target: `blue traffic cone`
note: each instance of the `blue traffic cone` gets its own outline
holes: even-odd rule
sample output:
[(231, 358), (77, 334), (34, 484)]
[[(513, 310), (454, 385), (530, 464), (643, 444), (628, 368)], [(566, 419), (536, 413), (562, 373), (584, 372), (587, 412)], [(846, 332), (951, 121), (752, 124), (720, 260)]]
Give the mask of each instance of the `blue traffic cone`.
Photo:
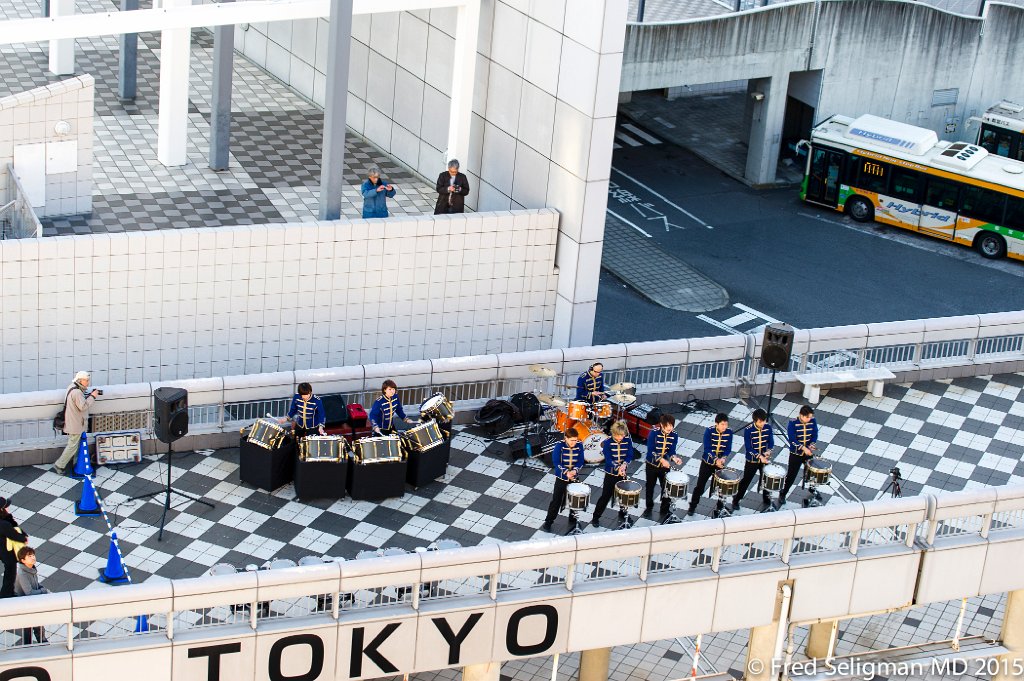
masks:
[(123, 566), (121, 554), (118, 547), (116, 533), (112, 533), (110, 546), (106, 568), (100, 570), (99, 580), (103, 583), (113, 585), (117, 585), (129, 583), (129, 579)]
[(144, 633), (149, 632), (148, 617), (145, 615), (140, 615), (136, 617), (136, 625), (134, 633)]
[(71, 477), (75, 479), (82, 479), (93, 474), (93, 470), (89, 453), (87, 435), (83, 432), (80, 439), (79, 448), (75, 463), (72, 470)]
[(85, 477), (80, 500), (75, 505), (75, 512), (76, 516), (101, 516), (103, 512), (97, 501), (95, 491), (91, 477)]

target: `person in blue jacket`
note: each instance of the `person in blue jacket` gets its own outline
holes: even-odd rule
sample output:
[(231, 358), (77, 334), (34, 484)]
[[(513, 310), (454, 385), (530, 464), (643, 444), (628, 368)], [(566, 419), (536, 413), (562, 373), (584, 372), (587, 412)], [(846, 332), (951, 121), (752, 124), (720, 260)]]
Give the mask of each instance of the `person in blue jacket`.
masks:
[(715, 417), (713, 426), (709, 426), (705, 430), (703, 440), (703, 451), (697, 477), (697, 481), (692, 494), (687, 515), (694, 516), (700, 498), (717, 469), (723, 468), (727, 457), (731, 454), (733, 432), (729, 427), (727, 413), (718, 413)]
[(361, 192), (363, 200), (362, 218), (385, 218), (389, 215), (386, 202), (386, 198), (393, 198), (396, 193), (394, 186), (380, 178), (380, 170), (378, 166), (370, 165), (367, 170), (368, 179), (361, 184)]
[(786, 477), (784, 486), (779, 499), (780, 506), (785, 504), (787, 495), (796, 479), (802, 466), (805, 466), (807, 461), (813, 457), (819, 434), (813, 408), (808, 405), (803, 405), (800, 409), (797, 418), (789, 421), (787, 432), (790, 450)]

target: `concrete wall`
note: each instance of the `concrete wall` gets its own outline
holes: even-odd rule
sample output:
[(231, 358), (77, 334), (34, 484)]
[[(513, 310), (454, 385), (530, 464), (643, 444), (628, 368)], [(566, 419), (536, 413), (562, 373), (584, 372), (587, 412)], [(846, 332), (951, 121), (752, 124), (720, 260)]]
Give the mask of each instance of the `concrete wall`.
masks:
[(559, 216), (552, 210), (419, 218), (246, 226), (0, 241), (0, 349), (0, 393), (63, 387), (78, 369), (92, 370), (97, 385), (281, 371), (550, 348), (556, 300), (557, 277), (552, 271)]
[[(558, 251), (559, 283), (554, 341), (555, 345), (587, 345), (592, 339), (627, 4), (625, 0), (482, 0), (469, 156), (460, 160), (473, 185), (467, 204), (476, 211), (552, 207), (560, 212)], [(354, 18), (347, 124), (432, 182), (444, 168), (454, 53), (455, 9), (365, 15)], [(238, 50), (317, 104), (323, 105), (326, 80), (326, 19), (249, 25), (236, 33)]]
[[(7, 165), (12, 162), (38, 217), (86, 213), (92, 211), (93, 114), (94, 80), (91, 75), (83, 75), (5, 97), (0, 99), (0, 206), (15, 198), (8, 195)], [(54, 126), (62, 120), (70, 124), (70, 132), (59, 136)]]
[[(977, 128), (966, 129), (967, 120), (1001, 99), (1024, 101), (1024, 81), (1018, 76), (1024, 69), (1024, 7), (990, 4), (983, 19), (944, 12), (924, 4), (888, 0), (830, 1), (820, 3), (820, 16), (815, 17), (816, 4), (808, 2), (775, 5), (755, 11), (709, 19), (667, 24), (628, 25), (621, 85), (622, 92), (744, 79), (762, 79), (757, 86), (766, 93), (751, 131), (750, 156), (746, 178), (757, 181), (752, 172), (773, 177), (790, 73), (822, 70), (822, 87), (815, 117), (819, 120), (836, 113), (855, 115), (870, 113), (933, 129), (945, 140), (969, 139), (977, 135)], [(959, 89), (956, 105), (932, 107), (934, 90)]]

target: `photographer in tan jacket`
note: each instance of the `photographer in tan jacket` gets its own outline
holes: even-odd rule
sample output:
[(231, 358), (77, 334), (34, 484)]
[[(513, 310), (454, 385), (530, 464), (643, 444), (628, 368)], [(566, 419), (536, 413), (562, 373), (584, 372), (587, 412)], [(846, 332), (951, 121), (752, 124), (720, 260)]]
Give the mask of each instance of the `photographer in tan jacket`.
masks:
[(64, 432), (68, 435), (68, 442), (63, 452), (54, 464), (54, 471), (60, 475), (66, 474), (68, 468), (78, 451), (81, 434), (86, 431), (89, 410), (98, 395), (102, 395), (102, 390), (89, 389), (91, 378), (89, 372), (81, 371), (75, 375), (74, 382), (69, 386), (66, 403)]

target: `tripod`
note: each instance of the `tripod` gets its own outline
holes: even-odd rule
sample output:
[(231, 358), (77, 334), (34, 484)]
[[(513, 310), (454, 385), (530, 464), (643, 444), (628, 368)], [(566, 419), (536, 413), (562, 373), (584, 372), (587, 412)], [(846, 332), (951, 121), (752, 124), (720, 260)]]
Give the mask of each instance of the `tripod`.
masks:
[(890, 471), (890, 479), (886, 487), (882, 491), (881, 496), (885, 496), (886, 492), (891, 492), (891, 498), (901, 498), (902, 496), (901, 484), (902, 476), (898, 467), (893, 467)]
[(173, 489), (171, 481), (172, 460), (173, 454), (172, 445), (168, 441), (167, 460), (167, 478), (166, 487), (160, 490), (132, 497), (126, 500), (127, 502), (154, 497), (161, 494), (165, 494), (164, 506), (159, 527), (158, 541), (162, 541), (162, 536), (164, 529), (166, 518), (166, 514), (170, 507), (170, 501), (172, 493), (207, 506), (212, 509), (214, 504), (203, 499), (177, 490)]

